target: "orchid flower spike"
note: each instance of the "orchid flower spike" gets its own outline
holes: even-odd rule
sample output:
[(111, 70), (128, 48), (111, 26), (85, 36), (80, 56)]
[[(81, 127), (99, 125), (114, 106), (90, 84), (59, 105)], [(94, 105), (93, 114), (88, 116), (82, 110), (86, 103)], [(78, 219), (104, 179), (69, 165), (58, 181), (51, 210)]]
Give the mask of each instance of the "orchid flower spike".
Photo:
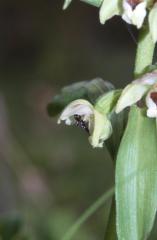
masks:
[(137, 79), (130, 84), (125, 87), (117, 103), (115, 112), (118, 113), (120, 112), (127, 107), (131, 106), (131, 105), (135, 104), (141, 100), (145, 97), (145, 102), (147, 109), (147, 116), (150, 117), (157, 117), (157, 70), (152, 71), (154, 72), (147, 73), (141, 77), (142, 78)]
[(62, 123), (60, 122), (65, 120), (65, 124), (70, 125), (75, 125), (82, 128), (83, 129), (89, 134), (89, 140), (91, 144), (94, 148), (97, 147), (102, 147), (105, 140), (110, 136), (112, 132), (112, 128), (111, 124), (106, 115), (103, 114), (95, 109), (94, 106), (87, 101), (82, 99), (78, 99), (70, 103), (63, 111), (60, 116), (58, 120), (58, 124)]

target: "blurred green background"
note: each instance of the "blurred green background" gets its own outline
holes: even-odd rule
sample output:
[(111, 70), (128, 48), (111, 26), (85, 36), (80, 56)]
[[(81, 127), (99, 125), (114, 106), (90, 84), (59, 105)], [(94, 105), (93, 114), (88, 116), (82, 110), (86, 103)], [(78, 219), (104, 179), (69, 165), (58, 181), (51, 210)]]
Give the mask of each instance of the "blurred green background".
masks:
[[(47, 105), (63, 86), (79, 81), (92, 79), (96, 77), (101, 77), (105, 80), (111, 81), (116, 87), (122, 87), (132, 79), (136, 44), (131, 36), (130, 31), (136, 36), (135, 30), (129, 27), (118, 18), (114, 18), (104, 26), (100, 25), (98, 17), (98, 9), (75, 0), (67, 11), (62, 11), (63, 1), (59, 0), (17, 1), (1, 0), (0, 5), (0, 238), (6, 240), (12, 239), (45, 240), (60, 240), (69, 228), (87, 207), (114, 184), (114, 175), (112, 163), (107, 152), (103, 149), (95, 150), (89, 145), (86, 134), (79, 129), (56, 125), (57, 119), (52, 119), (48, 117), (46, 110)], [(92, 240), (103, 239), (110, 205), (109, 200), (100, 210), (96, 212), (78, 232), (74, 238), (76, 240)]]

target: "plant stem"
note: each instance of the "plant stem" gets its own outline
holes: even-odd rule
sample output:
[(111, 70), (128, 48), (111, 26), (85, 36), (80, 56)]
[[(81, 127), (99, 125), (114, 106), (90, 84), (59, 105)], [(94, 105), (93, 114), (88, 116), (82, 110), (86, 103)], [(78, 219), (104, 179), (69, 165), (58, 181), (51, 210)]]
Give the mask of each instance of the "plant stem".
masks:
[[(136, 55), (135, 62), (135, 66), (134, 73), (135, 77), (137, 77), (143, 73), (146, 67), (152, 64), (153, 57), (154, 53), (155, 45), (152, 40), (149, 30), (148, 23), (147, 26), (143, 27), (140, 31), (139, 33), (139, 37)], [(116, 228), (116, 215), (115, 198), (113, 198), (111, 207), (110, 212), (105, 238), (104, 240), (115, 240), (117, 239)]]
[(137, 77), (142, 74), (145, 68), (151, 64), (152, 64), (153, 57), (154, 53), (155, 45), (152, 40), (149, 30), (149, 26), (148, 25), (144, 27), (143, 27), (139, 33), (139, 36), (137, 49), (135, 63), (135, 67), (134, 71), (135, 77)]
[(115, 201), (115, 197), (113, 197), (112, 200), (111, 207), (110, 211), (109, 218), (106, 230), (106, 232), (104, 240), (115, 240), (117, 239), (116, 228), (116, 210)]

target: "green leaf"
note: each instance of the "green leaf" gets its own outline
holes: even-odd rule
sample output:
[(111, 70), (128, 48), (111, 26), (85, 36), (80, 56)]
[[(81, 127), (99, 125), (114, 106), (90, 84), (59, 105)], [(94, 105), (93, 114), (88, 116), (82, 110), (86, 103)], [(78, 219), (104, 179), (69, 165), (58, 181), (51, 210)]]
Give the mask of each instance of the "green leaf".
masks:
[(90, 81), (84, 81), (77, 83), (75, 83), (63, 88), (61, 91), (62, 92), (54, 97), (53, 97), (52, 101), (48, 106), (48, 112), (50, 116), (55, 116), (61, 112), (69, 103), (77, 99), (85, 99), (89, 101), (93, 104), (94, 104), (97, 98), (106, 92), (110, 91), (110, 90), (114, 89), (114, 86), (109, 82), (105, 81), (100, 78), (97, 78)]
[(116, 196), (117, 218), (117, 228), (118, 238), (121, 240), (146, 240), (152, 228), (156, 212), (157, 204), (157, 139), (156, 124), (154, 119), (147, 118), (142, 110), (134, 106), (132, 108), (130, 113), (127, 127), (121, 143), (117, 158), (116, 169)]

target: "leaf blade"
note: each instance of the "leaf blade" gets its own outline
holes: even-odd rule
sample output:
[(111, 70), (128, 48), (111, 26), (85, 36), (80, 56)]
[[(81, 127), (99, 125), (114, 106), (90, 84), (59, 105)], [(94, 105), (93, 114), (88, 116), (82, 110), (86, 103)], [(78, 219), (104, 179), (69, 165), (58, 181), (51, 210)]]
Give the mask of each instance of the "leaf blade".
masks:
[(157, 138), (155, 120), (150, 119), (144, 116), (141, 110), (134, 106), (131, 111), (128, 124), (123, 138), (120, 147), (117, 158), (116, 175), (116, 194), (117, 216), (117, 230), (119, 239), (130, 240), (141, 240), (146, 239), (150, 232), (152, 228), (156, 212), (157, 198), (157, 150), (156, 146), (157, 142)]

